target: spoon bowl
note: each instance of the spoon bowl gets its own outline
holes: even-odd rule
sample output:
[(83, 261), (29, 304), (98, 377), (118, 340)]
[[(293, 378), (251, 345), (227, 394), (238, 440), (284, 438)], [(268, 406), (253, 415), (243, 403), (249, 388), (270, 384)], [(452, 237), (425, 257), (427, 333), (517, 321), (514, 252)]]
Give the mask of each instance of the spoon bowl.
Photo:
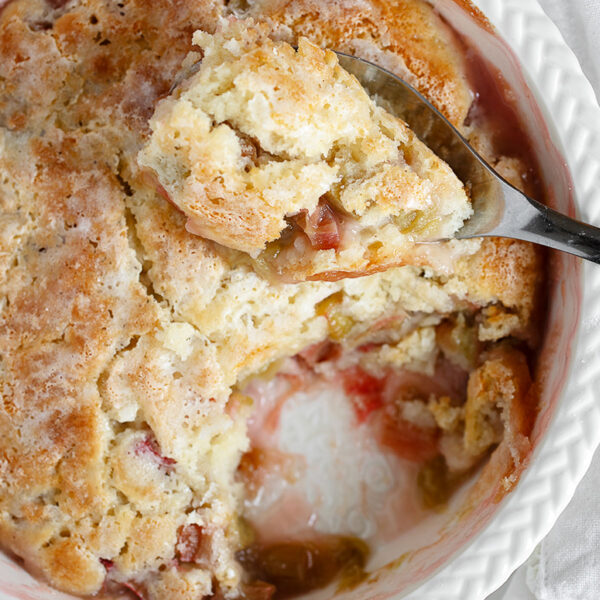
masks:
[(475, 151), (461, 134), (427, 99), (405, 81), (383, 68), (363, 59), (336, 51), (340, 65), (356, 77), (363, 87), (372, 95), (385, 101), (388, 110), (404, 120), (420, 139), (435, 153), (446, 162), (465, 185), (472, 202), (473, 214), (453, 236), (458, 239), (466, 239), (476, 237), (504, 237), (528, 241), (573, 254), (596, 263), (600, 263), (600, 228), (573, 219), (553, 210), (522, 193), (502, 177)]

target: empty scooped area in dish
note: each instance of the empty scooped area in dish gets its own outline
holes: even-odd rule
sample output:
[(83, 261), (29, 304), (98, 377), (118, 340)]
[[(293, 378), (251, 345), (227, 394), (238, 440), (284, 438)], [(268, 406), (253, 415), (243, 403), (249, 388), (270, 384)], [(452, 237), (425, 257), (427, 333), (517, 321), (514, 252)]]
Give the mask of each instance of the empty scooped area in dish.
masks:
[(491, 375), (511, 378), (507, 385), (518, 392), (503, 409), (486, 403), (485, 394), (492, 392), (485, 370), (469, 372), (469, 364), (479, 364), (478, 349), (463, 343), (462, 354), (447, 343), (448, 323), (439, 326), (439, 338), (447, 353), (440, 352), (429, 374), (413, 364), (413, 368), (374, 367), (368, 355), (382, 349), (382, 344), (368, 343), (351, 352), (330, 341), (317, 344), (282, 363), (277, 373), (251, 379), (234, 400), (253, 404), (248, 422), (249, 450), (243, 455), (236, 475), (245, 488), (243, 507), (245, 547), (236, 555), (249, 574), (276, 585), (275, 598), (303, 593), (330, 585), (344, 590), (368, 578), (368, 573), (387, 564), (379, 551), (391, 545), (401, 554), (407, 555), (452, 518), (456, 505), (452, 500), (459, 487), (474, 474), (497, 444), (513, 435), (515, 457), (523, 451), (518, 447), (531, 421), (518, 414), (529, 385), (528, 367), (511, 362), (515, 351), (491, 359), (499, 371)]

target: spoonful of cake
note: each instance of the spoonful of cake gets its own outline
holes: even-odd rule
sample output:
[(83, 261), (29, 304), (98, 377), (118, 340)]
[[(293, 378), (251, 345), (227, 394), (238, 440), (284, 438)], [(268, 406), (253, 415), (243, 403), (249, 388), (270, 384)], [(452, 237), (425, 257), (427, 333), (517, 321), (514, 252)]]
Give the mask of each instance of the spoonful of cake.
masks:
[(366, 61), (321, 49), (302, 37), (296, 48), (285, 42), (271, 39), (265, 27), (231, 20), (214, 33), (196, 32), (193, 40), (203, 53), (189, 56), (169, 96), (160, 101), (150, 122), (152, 133), (137, 159), (154, 188), (185, 215), (187, 231), (216, 242), (221, 251), (251, 262), (257, 270), (289, 281), (328, 280), (365, 275), (399, 265), (430, 266), (440, 273), (451, 273), (457, 260), (478, 250), (477, 236), (498, 235), (543, 243), (598, 261), (600, 257), (600, 230), (565, 217), (527, 198), (497, 175), (474, 151), (442, 115), (402, 80)]

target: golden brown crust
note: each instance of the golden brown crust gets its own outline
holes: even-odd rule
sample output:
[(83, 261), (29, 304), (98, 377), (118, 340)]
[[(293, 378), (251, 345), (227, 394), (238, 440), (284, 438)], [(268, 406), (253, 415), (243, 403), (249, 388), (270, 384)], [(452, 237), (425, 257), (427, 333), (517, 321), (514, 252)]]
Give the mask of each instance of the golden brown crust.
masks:
[[(382, 270), (398, 264), (427, 264), (427, 253), (419, 253), (418, 241), (451, 238), (472, 211), (463, 185), (447, 165), (418, 139), (404, 122), (376, 105), (356, 79), (341, 68), (336, 55), (300, 37), (297, 49), (285, 42), (271, 40), (267, 28), (248, 21), (230, 20), (213, 34), (197, 32), (193, 36), (204, 57), (167, 98), (160, 101), (150, 122), (152, 135), (138, 156), (138, 164), (151, 170), (166, 198), (187, 216), (186, 228), (193, 233), (258, 258), (259, 265), (294, 281), (325, 278), (335, 271), (361, 276), (373, 269)], [(465, 253), (471, 246), (455, 244), (457, 256)]]
[[(2, 12), (0, 24), (0, 66), (3, 82), (0, 104), (2, 158), (2, 215), (9, 227), (3, 230), (0, 252), (2, 258), (0, 336), (2, 346), (0, 428), (2, 439), (0, 522), (3, 540), (59, 588), (81, 593), (96, 593), (107, 575), (100, 559), (118, 555), (127, 540), (138, 536), (146, 552), (157, 556), (157, 547), (165, 547), (165, 539), (144, 536), (108, 477), (106, 459), (113, 434), (100, 389), (106, 367), (119, 351), (160, 324), (162, 310), (139, 280), (142, 267), (130, 242), (125, 203), (127, 191), (118, 178), (118, 155), (133, 126), (143, 127), (158, 95), (171, 85), (164, 80), (165, 68), (175, 70), (189, 46), (190, 28), (204, 27), (218, 11), (217, 3), (196, 3), (191, 11), (185, 3), (155, 3), (151, 12), (144, 4), (128, 3), (121, 16), (118, 7), (96, 3), (55, 10), (41, 2), (13, 2)], [(149, 529), (171, 522), (158, 511)], [(169, 527), (173, 538), (184, 514), (180, 512)], [(132, 557), (133, 570), (144, 568), (142, 557)], [(172, 558), (174, 542), (164, 559)], [(172, 27), (165, 35), (165, 21)], [(146, 44), (153, 50), (140, 52)]]
[(478, 456), (492, 445), (502, 441), (514, 455), (517, 464), (522, 455), (523, 443), (529, 433), (528, 428), (530, 421), (527, 414), (526, 398), (531, 388), (532, 383), (525, 356), (513, 348), (504, 348), (495, 349), (486, 361), (476, 370), (472, 372), (469, 378), (465, 408), (465, 424), (464, 441), (467, 452)]
[[(93, 592), (104, 579), (97, 560), (80, 540), (70, 522), (102, 515), (112, 503), (101, 474), (106, 450), (106, 424), (96, 383), (108, 360), (134, 336), (152, 328), (159, 319), (155, 304), (138, 281), (139, 265), (128, 243), (123, 207), (124, 196), (114, 175), (104, 166), (95, 168), (85, 160), (86, 149), (95, 154), (99, 141), (82, 136), (78, 139), (57, 135), (58, 139), (30, 142), (31, 160), (39, 165), (23, 176), (21, 163), (11, 164), (9, 159), (2, 165), (13, 179), (22, 183), (21, 210), (28, 210), (33, 222), (22, 239), (16, 263), (8, 272), (3, 289), (6, 301), (0, 320), (0, 342), (5, 351), (2, 358), (3, 408), (0, 419), (4, 451), (2, 486), (3, 528), (12, 525), (25, 534), (23, 551), (27, 558), (51, 567), (51, 579), (61, 587)], [(61, 537), (63, 528), (70, 539)]]
[(95, 2), (67, 4), (56, 9), (40, 0), (31, 1), (13, 0), (3, 11), (0, 35), (1, 69), (5, 78), (0, 101), (3, 124), (15, 129), (21, 129), (39, 124), (55, 111), (61, 112), (61, 127), (69, 129), (88, 123), (114, 125), (114, 119), (122, 119), (132, 126), (143, 128), (152, 112), (156, 98), (168, 91), (173, 76), (191, 45), (191, 33), (197, 29), (212, 29), (223, 7), (219, 0), (188, 3), (182, 1), (158, 0), (149, 11), (145, 2), (135, 1), (121, 7), (116, 3)]
[(505, 327), (511, 313), (518, 317), (518, 326), (511, 328), (511, 333), (529, 339), (535, 334), (530, 327), (537, 325), (537, 320), (532, 320), (536, 308), (539, 304), (539, 296), (543, 283), (543, 269), (542, 252), (539, 247), (523, 242), (501, 238), (486, 238), (483, 243), (479, 252), (461, 260), (457, 269), (457, 275), (469, 283), (472, 300), (494, 299), (507, 310), (490, 310), (482, 327), (487, 330), (487, 335), (493, 336), (493, 329), (498, 329), (500, 333), (495, 339), (506, 336)]
[(405, 0), (401, 2), (390, 2), (386, 0), (371, 0), (359, 3), (348, 0), (321, 2), (317, 0), (252, 0), (241, 4), (247, 6), (243, 13), (272, 20), (273, 24), (283, 26), (280, 34), (294, 42), (300, 34), (322, 46), (361, 56), (385, 67), (404, 78), (428, 96), (437, 107), (458, 127), (462, 125), (471, 103), (471, 93), (466, 80), (464, 59), (457, 50), (452, 32), (424, 0)]

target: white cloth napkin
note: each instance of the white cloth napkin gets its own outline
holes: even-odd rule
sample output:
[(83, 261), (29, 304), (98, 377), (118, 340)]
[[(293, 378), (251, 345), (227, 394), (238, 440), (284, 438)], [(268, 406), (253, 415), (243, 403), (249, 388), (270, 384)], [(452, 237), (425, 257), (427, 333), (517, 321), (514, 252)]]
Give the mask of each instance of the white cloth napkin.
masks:
[(553, 528), (526, 563), (517, 570), (500, 590), (490, 596), (487, 600), (600, 600), (600, 451), (598, 449), (589, 470), (570, 503), (561, 515)]
[[(539, 545), (531, 557), (515, 572), (504, 586), (486, 600), (600, 600), (600, 451), (598, 449), (589, 470), (570, 503), (547, 536)], [(596, 97), (600, 100), (600, 0), (539, 0), (544, 9), (557, 25), (567, 42), (576, 54), (596, 93)]]
[(600, 98), (600, 0), (539, 0), (542, 7), (559, 28), (565, 39), (577, 56), (587, 77), (594, 88), (597, 98)]

